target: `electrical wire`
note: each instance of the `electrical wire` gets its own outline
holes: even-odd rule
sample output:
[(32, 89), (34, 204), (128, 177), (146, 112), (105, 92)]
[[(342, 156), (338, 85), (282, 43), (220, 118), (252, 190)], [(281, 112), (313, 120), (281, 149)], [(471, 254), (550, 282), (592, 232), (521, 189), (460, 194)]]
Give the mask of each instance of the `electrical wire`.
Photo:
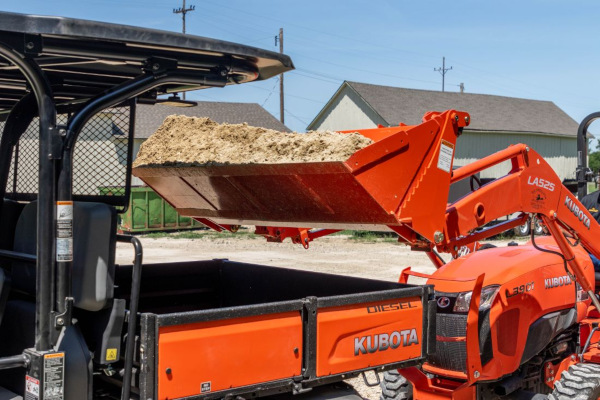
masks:
[(301, 118), (296, 115), (292, 113), (286, 108), (284, 108), (284, 111), (291, 116), (300, 122), (301, 122), (306, 125), (308, 125), (308, 123)]
[(431, 252), (437, 257), (435, 258), (438, 258), (444, 266), (446, 263), (439, 253), (438, 253), (434, 250), (432, 248)]
[(480, 178), (475, 175), (471, 175), (470, 180), (470, 188), (472, 192), (475, 191), (474, 186), (474, 181), (476, 181), (478, 185), (478, 190), (482, 185)]
[[(530, 232), (532, 244), (536, 250), (543, 252), (557, 255), (562, 258), (565, 271), (571, 280), (575, 283), (577, 278), (569, 271), (567, 263), (569, 261), (571, 261), (575, 258), (567, 260), (565, 256), (561, 253), (556, 251), (540, 248), (535, 242), (535, 229), (531, 229), (530, 225)], [(534, 219), (529, 222), (534, 226)], [(538, 218), (535, 216), (532, 218)]]
[(266, 98), (261, 105), (261, 107), (264, 107), (267, 102), (270, 98), (274, 92), (279, 82), (280, 78), (278, 75), (274, 80), (275, 80), (275, 82), (270, 92)]

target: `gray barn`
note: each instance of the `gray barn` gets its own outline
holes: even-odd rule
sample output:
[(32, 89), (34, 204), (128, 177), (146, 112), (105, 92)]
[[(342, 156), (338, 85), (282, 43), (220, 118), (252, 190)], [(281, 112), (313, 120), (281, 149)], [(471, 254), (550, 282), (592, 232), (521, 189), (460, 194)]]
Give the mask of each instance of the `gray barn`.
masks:
[[(471, 116), (471, 124), (458, 139), (454, 165), (461, 166), (517, 143), (528, 144), (546, 159), (562, 180), (574, 178), (576, 165), (576, 135), (579, 124), (552, 102), (489, 95), (419, 90), (375, 85), (345, 81), (325, 106), (308, 126), (307, 130), (343, 130), (373, 128), (379, 125), (392, 126), (401, 122), (410, 125), (419, 124), (424, 114), (429, 111), (441, 111), (452, 109), (469, 112)], [(505, 163), (482, 172), (481, 178), (494, 178), (506, 174), (509, 165)]]

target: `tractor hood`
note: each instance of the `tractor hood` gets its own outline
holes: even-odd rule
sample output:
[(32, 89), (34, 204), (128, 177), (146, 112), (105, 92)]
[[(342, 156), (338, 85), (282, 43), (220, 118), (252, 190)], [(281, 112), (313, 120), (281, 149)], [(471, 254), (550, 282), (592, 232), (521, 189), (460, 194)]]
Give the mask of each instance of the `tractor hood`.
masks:
[[(468, 291), (472, 290), (475, 281), (480, 274), (485, 274), (483, 287), (496, 284), (501, 285), (529, 272), (545, 267), (558, 265), (562, 267), (563, 261), (558, 255), (542, 252), (534, 247), (530, 241), (523, 245), (500, 247), (482, 250), (460, 257), (446, 264), (434, 273), (427, 283), (435, 285), (436, 290), (450, 293)], [(582, 264), (591, 281), (593, 281), (593, 267), (588, 254), (582, 246), (578, 245), (574, 249), (576, 256)], [(560, 251), (550, 236), (536, 239), (536, 243), (540, 248), (556, 251)]]

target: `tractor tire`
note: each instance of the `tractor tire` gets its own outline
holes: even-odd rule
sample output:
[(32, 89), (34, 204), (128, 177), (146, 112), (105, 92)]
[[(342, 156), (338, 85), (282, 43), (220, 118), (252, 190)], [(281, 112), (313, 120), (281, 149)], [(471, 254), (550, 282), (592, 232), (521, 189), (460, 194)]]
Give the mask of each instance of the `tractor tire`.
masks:
[(531, 235), (530, 234), (531, 225), (530, 227), (530, 221), (528, 220), (527, 222), (514, 228), (514, 233), (518, 236), (522, 237)]
[(413, 391), (412, 384), (396, 370), (391, 370), (384, 372), (383, 377), (380, 383), (381, 391), (380, 400), (413, 400)]
[(571, 366), (568, 370), (563, 372), (560, 379), (555, 384), (554, 390), (548, 397), (549, 400), (595, 400), (600, 397), (600, 365), (594, 364), (586, 364), (580, 363)]
[(538, 236), (541, 236), (545, 234), (544, 227), (544, 226), (540, 221), (536, 219), (536, 221), (534, 225), (534, 234)]

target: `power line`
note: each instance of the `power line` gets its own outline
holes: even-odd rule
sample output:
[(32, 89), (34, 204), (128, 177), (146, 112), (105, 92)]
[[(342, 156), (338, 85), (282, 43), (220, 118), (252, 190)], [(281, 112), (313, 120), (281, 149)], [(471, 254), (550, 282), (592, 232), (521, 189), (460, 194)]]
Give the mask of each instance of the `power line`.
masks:
[[(305, 100), (311, 102), (322, 105), (326, 104), (326, 102), (321, 101), (309, 98), (291, 94), (288, 93), (287, 96), (292, 97), (299, 99)], [(270, 92), (270, 90), (262, 87), (249, 84), (246, 84), (246, 87), (249, 88), (265, 91)]]
[(440, 73), (442, 76), (442, 92), (446, 91), (445, 90), (445, 75), (448, 71), (452, 70), (452, 66), (448, 68), (445, 67), (445, 57), (443, 57), (443, 63), (441, 68), (434, 68), (435, 73), (436, 72), (440, 72)]
[[(283, 21), (286, 25), (295, 26), (304, 30), (312, 31), (318, 33), (347, 40), (350, 40), (355, 43), (361, 43), (389, 50), (397, 51), (420, 56), (433, 58), (435, 56), (404, 49), (382, 45), (375, 42), (348, 37), (326, 30), (323, 31), (315, 29), (308, 25), (300, 24), (287, 21)], [(261, 14), (259, 14), (222, 4), (222, 2), (207, 0), (210, 3), (216, 6), (233, 10), (237, 13), (243, 13), (256, 18), (256, 17), (269, 20), (280, 23), (283, 22), (279, 19), (274, 18)]]
[(329, 83), (333, 85), (339, 86), (343, 81), (341, 80), (337, 80), (335, 81), (331, 79), (327, 78), (326, 79), (313, 76), (296, 71), (290, 71), (286, 73), (300, 76), (311, 79), (316, 80), (323, 82)]
[(370, 74), (395, 78), (399, 79), (432, 84), (430, 83), (437, 84), (437, 82), (419, 79), (405, 77), (386, 73), (378, 71), (368, 70), (332, 62), (317, 58), (305, 55), (300, 55), (296, 57), (302, 58), (306, 58), (317, 61), (322, 63), (331, 65), (341, 67), (345, 69), (353, 70)]
[(306, 125), (308, 125), (308, 123), (306, 121), (292, 113), (289, 110), (285, 109), (286, 112), (291, 116), (300, 122), (301, 122)]
[(264, 101), (261, 105), (261, 107), (264, 107), (267, 102), (270, 98), (275, 90), (276, 87), (278, 83), (279, 77), (276, 77), (274, 80), (275, 82), (270, 92)]

